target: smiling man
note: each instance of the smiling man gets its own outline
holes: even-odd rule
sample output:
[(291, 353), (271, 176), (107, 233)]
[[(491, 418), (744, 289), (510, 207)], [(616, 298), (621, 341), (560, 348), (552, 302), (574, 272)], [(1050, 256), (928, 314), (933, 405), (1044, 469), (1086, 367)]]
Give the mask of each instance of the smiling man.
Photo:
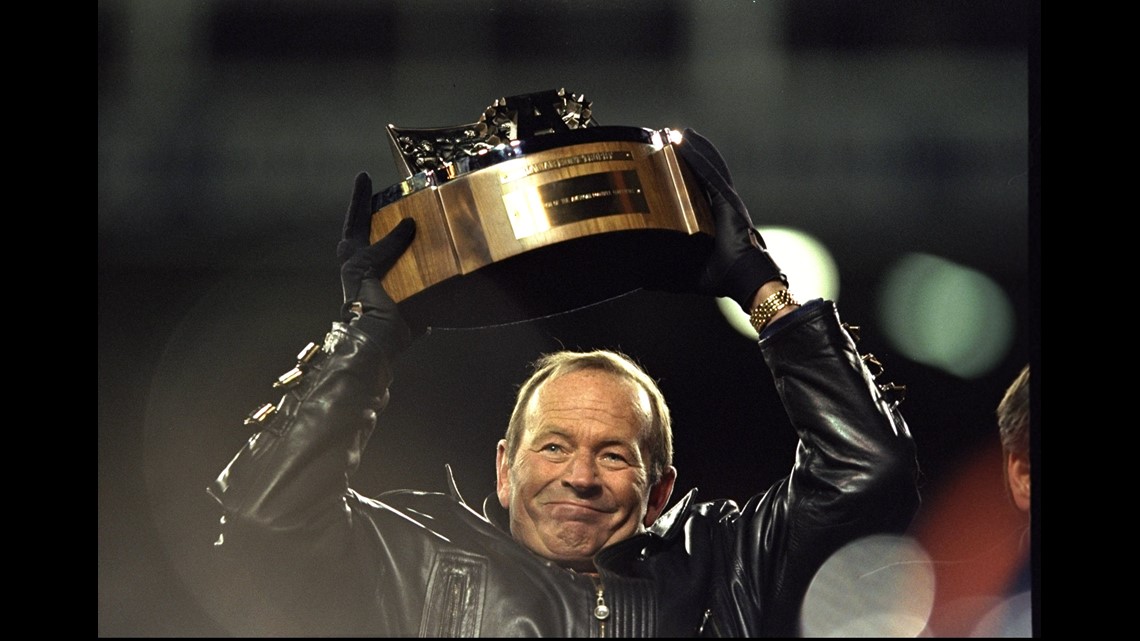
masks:
[(799, 442), (786, 477), (738, 503), (730, 499), (698, 501), (696, 489), (669, 505), (675, 479), (670, 412), (654, 380), (630, 357), (611, 351), (563, 352), (544, 356), (520, 390), (505, 435), (496, 449), (497, 489), (478, 510), (466, 504), (451, 478), (447, 492), (395, 490), (367, 498), (350, 488), (350, 479), (388, 398), (391, 365), (414, 337), (379, 280), (408, 246), (416, 228), (408, 219), (375, 244), (368, 244), (372, 191), (367, 174), (358, 175), (338, 252), (342, 262), (343, 314), (318, 350), (305, 350), (280, 402), (251, 418), (260, 427), (208, 489), (222, 508), (222, 530), (217, 547), (229, 566), (224, 589), (242, 635), (571, 637), (640, 636), (786, 636), (798, 634), (801, 601), (815, 573), (833, 552), (861, 537), (906, 530), (918, 505), (914, 444), (889, 385), (876, 381), (830, 301), (796, 302), (735, 190), (723, 159), (709, 142), (689, 129), (676, 148), (703, 188), (715, 220), (715, 239), (700, 270), (667, 285), (670, 290), (731, 298), (749, 313), (760, 338), (755, 358), (764, 359)]
[(536, 372), (521, 390), (506, 438), (499, 442), (497, 453), (497, 495), (502, 507), (509, 509), (511, 535), (537, 553), (575, 571), (594, 572), (594, 556), (603, 548), (645, 530), (661, 514), (671, 494), (677, 471), (672, 466), (670, 414), (654, 382), (631, 362), (612, 352), (599, 351), (587, 353), (558, 352), (538, 362)]

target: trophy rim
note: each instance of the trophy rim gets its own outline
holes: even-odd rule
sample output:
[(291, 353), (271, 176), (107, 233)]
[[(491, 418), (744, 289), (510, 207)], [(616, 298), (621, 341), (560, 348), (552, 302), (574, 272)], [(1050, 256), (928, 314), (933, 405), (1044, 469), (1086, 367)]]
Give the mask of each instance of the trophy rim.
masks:
[(462, 157), (439, 168), (417, 172), (405, 179), (389, 186), (374, 195), (372, 205), (373, 212), (416, 192), (435, 187), (486, 168), (531, 154), (575, 145), (600, 142), (627, 142), (648, 144), (657, 149), (668, 143), (668, 135), (662, 135), (663, 130), (655, 130), (643, 127), (618, 125), (600, 125), (509, 141), (471, 156)]

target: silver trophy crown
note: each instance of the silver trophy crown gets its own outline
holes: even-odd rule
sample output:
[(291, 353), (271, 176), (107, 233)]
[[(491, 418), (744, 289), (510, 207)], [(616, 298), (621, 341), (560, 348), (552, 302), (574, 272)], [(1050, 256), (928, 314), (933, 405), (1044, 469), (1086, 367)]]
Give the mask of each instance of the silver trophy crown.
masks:
[(405, 128), (389, 124), (387, 129), (392, 150), (397, 165), (407, 179), (421, 172), (432, 172), (445, 168), (460, 159), (473, 157), (514, 141), (574, 130), (598, 125), (592, 116), (591, 103), (581, 94), (568, 93), (564, 88), (495, 99), (475, 121), (469, 124), (436, 128)]

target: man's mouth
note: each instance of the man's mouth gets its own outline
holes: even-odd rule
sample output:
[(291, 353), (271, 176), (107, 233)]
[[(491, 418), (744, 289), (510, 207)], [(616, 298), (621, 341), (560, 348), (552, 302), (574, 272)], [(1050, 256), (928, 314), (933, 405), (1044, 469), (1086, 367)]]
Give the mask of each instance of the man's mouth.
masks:
[(557, 519), (572, 520), (595, 520), (610, 512), (587, 503), (568, 501), (555, 501), (547, 504), (546, 507), (551, 516)]

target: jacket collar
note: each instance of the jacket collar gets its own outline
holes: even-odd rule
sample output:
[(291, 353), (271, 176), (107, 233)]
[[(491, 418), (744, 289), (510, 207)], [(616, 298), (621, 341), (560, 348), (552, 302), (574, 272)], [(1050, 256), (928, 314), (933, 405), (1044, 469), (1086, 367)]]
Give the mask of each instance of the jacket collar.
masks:
[(446, 488), (450, 497), (462, 504), (467, 505), (459, 490), (455, 479), (453, 470), (450, 464), (445, 464)]
[(684, 517), (688, 512), (697, 495), (697, 488), (693, 488), (680, 499), (675, 505), (660, 516), (649, 529), (649, 532), (664, 539), (670, 539), (678, 535), (685, 521)]

